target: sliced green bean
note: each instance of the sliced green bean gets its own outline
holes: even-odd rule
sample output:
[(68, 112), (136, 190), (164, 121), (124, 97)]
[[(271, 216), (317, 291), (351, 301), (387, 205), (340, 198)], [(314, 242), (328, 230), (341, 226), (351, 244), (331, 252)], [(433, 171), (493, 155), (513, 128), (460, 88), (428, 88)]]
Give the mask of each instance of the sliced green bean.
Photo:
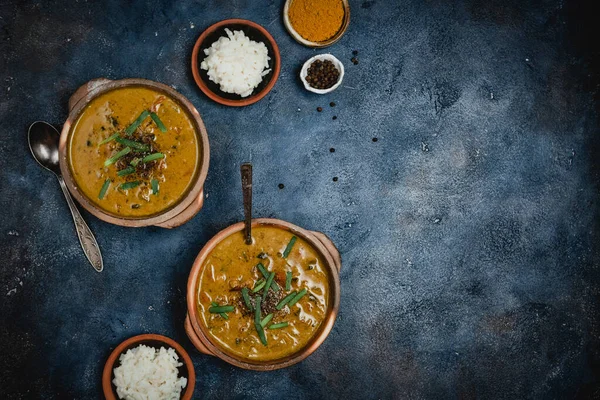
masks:
[[(266, 280), (269, 276), (269, 272), (264, 266), (261, 262), (257, 266), (257, 267), (260, 271)], [(273, 280), (271, 285), (271, 289), (275, 292), (279, 292), (280, 288), (276, 281)]]
[(156, 113), (152, 112), (151, 113), (150, 115), (153, 120), (162, 133), (167, 132), (167, 129), (160, 119)]
[(106, 179), (99, 193), (99, 194), (98, 198), (101, 200), (103, 199), (110, 185), (111, 181), (110, 179)]
[(271, 272), (265, 284), (265, 285), (262, 297), (262, 301), (264, 302), (267, 296), (269, 289), (270, 288), (274, 278), (275, 274), (274, 272)]
[(249, 296), (248, 291), (249, 293), (248, 288), (244, 287), (241, 291), (243, 299), (250, 312), (254, 311)]
[(125, 176), (130, 174), (135, 173), (136, 169), (134, 167), (130, 166), (127, 167), (117, 172), (117, 175), (120, 176)]
[(283, 258), (287, 258), (289, 255), (297, 239), (296, 235), (295, 237), (294, 235), (290, 240), (283, 253)]
[(273, 324), (268, 327), (268, 329), (280, 329), (288, 326), (289, 325), (288, 322), (283, 322), (279, 323)]
[(231, 305), (227, 305), (223, 306), (213, 306), (209, 308), (209, 312), (212, 313), (218, 313), (218, 314), (222, 313), (231, 312), (235, 310), (235, 307)]
[(261, 298), (260, 296), (256, 296), (255, 299), (255, 324), (260, 325), (261, 319)]
[(145, 156), (146, 157), (142, 158), (142, 162), (144, 163), (153, 161), (161, 159), (165, 157), (163, 153), (158, 152)]
[(131, 165), (135, 167), (138, 165), (141, 160), (140, 158), (135, 157), (135, 158), (131, 160), (130, 165)]
[(131, 152), (131, 148), (130, 147), (126, 147), (120, 151), (114, 155), (115, 156), (109, 158), (105, 161), (104, 166), (109, 166), (113, 164), (117, 161), (122, 157)]
[(285, 290), (287, 291), (291, 290), (292, 272), (288, 271), (287, 273), (286, 271), (286, 275)]
[[(226, 320), (230, 319), (229, 318), (228, 315), (224, 312), (218, 314), (220, 315), (220, 316)], [(211, 305), (214, 307), (218, 307), (218, 303), (214, 302), (211, 302)]]
[(98, 146), (102, 145), (114, 140), (120, 136), (119, 133), (116, 133), (110, 136), (98, 143)]
[(150, 147), (146, 144), (127, 139), (126, 138), (116, 137), (115, 141), (125, 146), (131, 147), (133, 149), (141, 151), (149, 151)]
[(285, 297), (276, 305), (276, 309), (279, 310), (281, 310), (290, 300), (296, 296), (297, 292), (293, 291), (295, 292), (293, 292), (289, 294)]
[(252, 293), (255, 293), (259, 291), (265, 286), (266, 282), (263, 280), (259, 280), (261, 281), (258, 281), (254, 288), (253, 290), (252, 288)]
[(267, 340), (265, 335), (264, 330), (260, 323), (255, 323), (255, 327), (257, 331), (259, 338), (261, 342), (264, 346), (267, 346)]
[(132, 189), (140, 185), (140, 182), (138, 181), (133, 181), (129, 182), (126, 182), (120, 185), (120, 188), (123, 190), (127, 190)]
[(158, 195), (159, 191), (159, 184), (158, 180), (153, 178), (151, 181), (152, 192), (154, 195)]
[(150, 114), (147, 110), (144, 110), (132, 124), (127, 127), (125, 131), (127, 135), (131, 135), (139, 126)]
[(273, 317), (273, 315), (274, 314), (270, 313), (263, 319), (262, 320), (260, 324), (263, 328), (270, 322)]
[(288, 306), (290, 308), (295, 304), (307, 293), (307, 289), (305, 288), (304, 288), (293, 298), (289, 301)]

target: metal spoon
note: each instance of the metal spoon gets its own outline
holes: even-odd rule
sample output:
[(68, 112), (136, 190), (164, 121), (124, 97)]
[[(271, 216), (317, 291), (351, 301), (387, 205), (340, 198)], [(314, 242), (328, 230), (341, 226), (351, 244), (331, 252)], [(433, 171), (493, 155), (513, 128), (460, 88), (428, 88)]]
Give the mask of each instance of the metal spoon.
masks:
[(28, 141), (30, 150), (35, 160), (43, 167), (56, 175), (71, 211), (80, 243), (87, 258), (97, 272), (103, 271), (103, 261), (97, 241), (82, 217), (74, 203), (62, 177), (59, 165), (59, 153), (58, 149), (59, 139), (59, 133), (54, 126), (42, 121), (36, 121), (29, 127), (28, 136)]
[(243, 163), (240, 168), (242, 182), (243, 200), (244, 207), (245, 225), (244, 233), (245, 239), (245, 243), (249, 245), (252, 244), (251, 228), (252, 216), (252, 164), (248, 163)]

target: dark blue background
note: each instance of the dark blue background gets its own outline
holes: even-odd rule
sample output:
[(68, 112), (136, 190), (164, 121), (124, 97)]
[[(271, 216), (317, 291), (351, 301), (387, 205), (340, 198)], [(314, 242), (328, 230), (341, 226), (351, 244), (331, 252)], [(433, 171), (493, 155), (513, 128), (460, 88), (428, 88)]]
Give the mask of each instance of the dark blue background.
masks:
[[(3, 0), (0, 6), (0, 388), (4, 398), (100, 398), (101, 369), (112, 348), (130, 336), (146, 332), (165, 334), (179, 341), (194, 357), (197, 398), (585, 398), (600, 396), (600, 284), (598, 49), (596, 23), (591, 7), (560, 1), (351, 1), (351, 27), (339, 43), (325, 50), (343, 60), (347, 72), (343, 85), (330, 96), (307, 94), (296, 75), (303, 61), (318, 52), (295, 43), (282, 27), (282, 1), (190, 1), (24, 2)], [(81, 251), (65, 201), (54, 177), (35, 163), (27, 150), (26, 129), (33, 120), (46, 120), (59, 126), (67, 116), (66, 101), (78, 86), (95, 77), (141, 77), (170, 84), (195, 104), (207, 126), (212, 151), (204, 209), (189, 223), (177, 229), (128, 229), (109, 225), (83, 213), (99, 241), (106, 265), (104, 273), (94, 273)], [(331, 236), (343, 255), (341, 310), (335, 327), (321, 348), (299, 365), (271, 373), (247, 372), (195, 351), (183, 332), (187, 275), (195, 255), (213, 234), (242, 218), (239, 165), (246, 160), (254, 164), (255, 216), (274, 216)], [(231, 17), (248, 18), (268, 28), (281, 49), (282, 72), (272, 92), (256, 105), (238, 109), (219, 106), (203, 96), (191, 78), (190, 57), (195, 38), (210, 24)], [(359, 50), (359, 65), (351, 64), (352, 50)]]

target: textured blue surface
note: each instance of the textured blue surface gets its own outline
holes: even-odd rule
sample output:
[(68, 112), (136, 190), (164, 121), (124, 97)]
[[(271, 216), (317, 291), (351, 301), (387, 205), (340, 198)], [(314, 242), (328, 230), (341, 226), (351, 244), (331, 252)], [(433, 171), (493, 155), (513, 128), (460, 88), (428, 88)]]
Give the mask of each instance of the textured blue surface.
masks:
[[(100, 398), (101, 369), (111, 350), (125, 338), (149, 331), (177, 339), (192, 355), (197, 373), (196, 398), (583, 398), (600, 396), (600, 290), (599, 161), (598, 54), (590, 39), (596, 35), (591, 10), (559, 1), (352, 1), (351, 27), (341, 41), (327, 50), (346, 63), (346, 81), (330, 96), (307, 94), (296, 75), (304, 60), (317, 53), (294, 42), (281, 25), (282, 1), (80, 2), (0, 2), (0, 324), (0, 392), (3, 398)], [(212, 151), (204, 209), (189, 223), (177, 229), (129, 229), (108, 225), (84, 213), (102, 248), (105, 272), (95, 274), (82, 254), (66, 204), (54, 177), (35, 163), (27, 151), (26, 129), (33, 120), (46, 120), (59, 126), (67, 116), (66, 101), (78, 86), (95, 77), (141, 77), (170, 84), (195, 103), (207, 126)], [(341, 311), (333, 331), (319, 350), (299, 365), (271, 373), (246, 372), (195, 351), (183, 332), (187, 275), (198, 251), (217, 231), (242, 218), (239, 165), (246, 160), (254, 164), (255, 216), (274, 216), (331, 236), (343, 255)], [(192, 47), (201, 31), (219, 19), (245, 17), (265, 26), (280, 44), (283, 70), (273, 91), (257, 105), (238, 109), (222, 107), (205, 98), (194, 84), (189, 66)], [(359, 50), (359, 65), (351, 64), (352, 50)]]

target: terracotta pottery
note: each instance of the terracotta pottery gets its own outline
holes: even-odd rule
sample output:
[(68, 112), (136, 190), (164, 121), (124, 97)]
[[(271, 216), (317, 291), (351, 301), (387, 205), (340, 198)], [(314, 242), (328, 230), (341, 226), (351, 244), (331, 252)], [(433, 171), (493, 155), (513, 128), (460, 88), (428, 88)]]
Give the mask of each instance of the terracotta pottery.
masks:
[[(197, 40), (193, 49), (191, 64), (193, 76), (195, 81), (203, 93), (212, 100), (223, 105), (236, 107), (245, 106), (255, 103), (265, 97), (275, 84), (278, 78), (281, 67), (281, 62), (279, 49), (276, 42), (266, 29), (260, 25), (248, 20), (240, 19), (227, 19), (214, 24), (205, 30)], [(271, 72), (263, 77), (263, 81), (256, 87), (251, 95), (247, 97), (242, 97), (236, 94), (227, 93), (220, 90), (219, 85), (212, 81), (208, 78), (207, 71), (200, 69), (200, 64), (205, 56), (203, 50), (209, 47), (221, 37), (226, 36), (225, 27), (232, 31), (240, 30), (253, 41), (264, 43), (268, 50), (268, 54), (270, 58), (269, 65)]]
[(344, 16), (341, 27), (335, 35), (329, 39), (321, 42), (316, 42), (310, 41), (301, 36), (292, 26), (289, 16), (289, 9), (293, 0), (287, 0), (284, 5), (283, 16), (284, 25), (291, 36), (299, 43), (308, 47), (315, 48), (322, 48), (327, 47), (339, 41), (348, 28), (350, 20), (350, 8), (348, 0), (342, 0), (342, 4), (344, 9)]
[(190, 340), (201, 353), (218, 357), (231, 364), (241, 368), (260, 371), (274, 370), (290, 366), (303, 360), (316, 350), (323, 342), (331, 331), (338, 313), (340, 300), (340, 283), (339, 274), (341, 266), (341, 258), (339, 252), (331, 240), (323, 233), (306, 230), (283, 220), (262, 218), (252, 220), (252, 226), (272, 226), (288, 230), (297, 236), (305, 240), (319, 252), (323, 258), (328, 272), (330, 292), (330, 304), (325, 317), (319, 329), (305, 347), (296, 353), (281, 359), (270, 361), (254, 361), (246, 359), (227, 353), (216, 343), (212, 340), (199, 317), (197, 307), (197, 298), (198, 282), (203, 262), (217, 244), (232, 234), (244, 230), (244, 222), (233, 224), (216, 235), (202, 248), (193, 264), (188, 281), (187, 290), (187, 300), (188, 314), (184, 324), (186, 332)]
[[(172, 228), (181, 225), (189, 220), (202, 208), (204, 196), (203, 187), (208, 171), (209, 161), (209, 145), (208, 136), (203, 122), (198, 112), (191, 102), (169, 86), (153, 81), (141, 79), (133, 79), (111, 80), (100, 78), (88, 82), (79, 88), (69, 99), (69, 116), (62, 129), (59, 145), (59, 161), (62, 174), (69, 191), (73, 196), (88, 212), (106, 222), (127, 227), (160, 226), (166, 228)], [(72, 126), (89, 103), (98, 96), (111, 90), (129, 86), (140, 86), (149, 88), (165, 94), (179, 103), (188, 113), (195, 125), (198, 143), (201, 147), (198, 166), (190, 188), (174, 206), (158, 214), (141, 218), (128, 218), (116, 216), (105, 211), (98, 207), (79, 191), (69, 164), (67, 147)]]
[(102, 384), (104, 396), (108, 400), (114, 400), (118, 399), (116, 388), (112, 382), (114, 375), (113, 371), (115, 367), (119, 366), (119, 357), (128, 350), (142, 344), (155, 348), (166, 347), (170, 347), (174, 349), (179, 356), (179, 362), (185, 364), (178, 368), (179, 375), (187, 378), (187, 384), (180, 398), (183, 400), (188, 400), (192, 399), (195, 385), (195, 372), (193, 364), (188, 354), (181, 345), (169, 338), (161, 335), (153, 334), (144, 334), (129, 338), (117, 346), (110, 355), (105, 364), (102, 376)]

